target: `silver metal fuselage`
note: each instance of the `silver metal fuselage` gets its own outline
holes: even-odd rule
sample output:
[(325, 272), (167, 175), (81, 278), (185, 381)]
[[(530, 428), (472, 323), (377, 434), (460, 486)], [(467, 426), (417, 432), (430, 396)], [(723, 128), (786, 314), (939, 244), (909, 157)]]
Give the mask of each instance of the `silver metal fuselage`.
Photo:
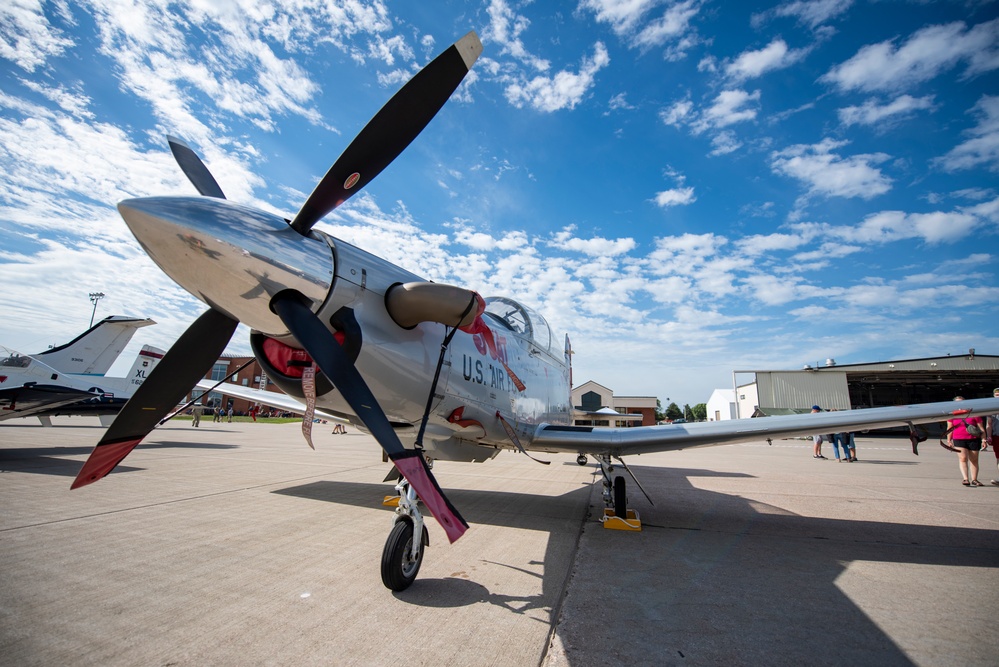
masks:
[[(312, 301), (312, 310), (333, 331), (332, 317), (348, 308), (360, 331), (360, 348), (355, 364), (404, 442), (412, 443), (424, 412), (446, 330), (443, 325), (428, 321), (406, 330), (395, 323), (385, 309), (385, 295), (391, 286), (425, 280), (357, 247), (316, 230), (303, 238), (278, 216), (221, 199), (206, 197), (156, 197), (122, 201), (117, 207), (133, 234), (155, 263), (179, 285), (205, 303), (265, 335), (294, 348), (302, 348), (270, 308), (271, 298), (285, 290), (296, 290)], [(507, 421), (526, 447), (540, 424), (569, 424), (571, 405), (567, 354), (548, 340), (540, 345), (534, 337), (509, 329), (487, 314), (483, 318), (494, 334), (495, 346), (485, 345), (481, 335), (457, 332), (446, 352), (423, 444), (435, 458), (454, 460), (485, 460), (513, 444), (499, 417)], [(317, 406), (351, 418), (354, 412), (334, 388), (317, 397)], [(271, 377), (282, 390), (294, 396), (302, 396), (300, 381), (290, 377)], [(526, 388), (519, 390), (505, 369), (514, 371)]]

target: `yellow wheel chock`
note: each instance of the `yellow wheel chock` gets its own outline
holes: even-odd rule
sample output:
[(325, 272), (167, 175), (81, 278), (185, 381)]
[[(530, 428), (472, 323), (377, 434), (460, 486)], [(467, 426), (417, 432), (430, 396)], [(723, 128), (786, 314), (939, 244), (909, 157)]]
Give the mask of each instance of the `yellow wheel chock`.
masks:
[(385, 496), (382, 502), (382, 506), (399, 507), (400, 497), (401, 496), (395, 495), (393, 496)]
[(630, 509), (627, 510), (627, 518), (620, 517), (616, 516), (614, 510), (609, 508), (605, 508), (601, 521), (605, 529), (632, 531), (642, 531), (640, 518), (636, 510)]

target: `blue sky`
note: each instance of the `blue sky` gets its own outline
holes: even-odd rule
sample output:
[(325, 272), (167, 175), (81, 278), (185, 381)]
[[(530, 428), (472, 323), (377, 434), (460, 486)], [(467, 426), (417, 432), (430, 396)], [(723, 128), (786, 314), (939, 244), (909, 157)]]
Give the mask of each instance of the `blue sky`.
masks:
[[(683, 403), (705, 402), (715, 387), (731, 387), (733, 368), (795, 368), (833, 358), (842, 363), (977, 352), (999, 355), (999, 11), (998, 2), (835, 1), (739, 2), (626, 0), (434, 2), (73, 1), (0, 3), (0, 343), (30, 353), (68, 340), (88, 326), (92, 291), (107, 293), (96, 313), (152, 317), (160, 324), (138, 331), (128, 356), (144, 343), (167, 347), (203, 308), (148, 261), (113, 208), (123, 197), (195, 193), (170, 156), (164, 135), (181, 135), (204, 157), (228, 198), (293, 217), (311, 189), (357, 132), (412, 73), (470, 29), (479, 32), (485, 52), (455, 96), (410, 148), (363, 191), (319, 224), (321, 228), (432, 279), (520, 299), (573, 338), (575, 382), (594, 380), (624, 395), (653, 395)], [(246, 332), (238, 332), (229, 351), (248, 351)]]

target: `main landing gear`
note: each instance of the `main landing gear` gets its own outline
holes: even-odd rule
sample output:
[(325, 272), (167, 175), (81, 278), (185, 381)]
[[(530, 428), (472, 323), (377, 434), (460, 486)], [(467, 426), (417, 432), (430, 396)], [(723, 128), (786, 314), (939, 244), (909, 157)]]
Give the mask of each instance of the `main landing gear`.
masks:
[[(605, 528), (620, 530), (641, 531), (641, 522), (637, 511), (627, 508), (627, 499), (626, 480), (624, 476), (614, 474), (616, 466), (611, 460), (610, 455), (597, 455), (603, 478), (603, 497), (605, 508), (601, 520)], [(620, 465), (634, 480), (651, 504), (651, 499), (622, 459), (618, 458)]]
[(415, 580), (421, 566), (425, 547), (429, 545), (429, 535), (423, 517), (418, 508), (419, 498), (404, 477), (395, 487), (399, 494), (397, 498), (392, 498), (392, 504), (398, 504), (394, 519), (393, 527), (384, 546), (381, 561), (381, 577), (385, 586), (394, 591), (406, 590)]

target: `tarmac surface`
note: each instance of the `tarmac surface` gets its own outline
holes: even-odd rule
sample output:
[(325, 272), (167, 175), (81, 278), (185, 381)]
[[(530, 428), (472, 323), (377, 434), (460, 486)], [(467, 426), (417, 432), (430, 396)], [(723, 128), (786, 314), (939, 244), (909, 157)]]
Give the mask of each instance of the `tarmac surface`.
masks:
[(987, 485), (997, 474), (993, 453), (982, 454), (984, 488), (962, 487), (954, 455), (927, 441), (914, 458), (907, 439), (857, 437), (859, 463), (812, 459), (810, 441), (784, 440), (633, 457), (626, 460), (655, 503), (652, 507), (631, 482), (629, 500), (642, 517), (643, 532), (606, 531), (598, 521), (603, 506), (595, 466), (579, 467), (573, 456), (547, 455), (548, 467), (507, 451), (485, 464), (436, 463), (435, 476), (472, 528), (452, 546), (434, 520), (428, 519), (431, 541), (417, 583), (399, 594), (382, 587), (379, 574), (380, 553), (391, 526), (391, 511), (379, 502), (393, 491), (374, 440), (353, 430), (341, 436), (317, 425), (314, 452), (303, 443), (298, 425), (175, 423), (159, 428), (107, 479), (70, 493), (69, 485), (102, 431), (94, 418), (57, 418), (52, 429), (18, 419), (0, 425), (0, 665), (546, 665), (999, 665), (999, 488)]

